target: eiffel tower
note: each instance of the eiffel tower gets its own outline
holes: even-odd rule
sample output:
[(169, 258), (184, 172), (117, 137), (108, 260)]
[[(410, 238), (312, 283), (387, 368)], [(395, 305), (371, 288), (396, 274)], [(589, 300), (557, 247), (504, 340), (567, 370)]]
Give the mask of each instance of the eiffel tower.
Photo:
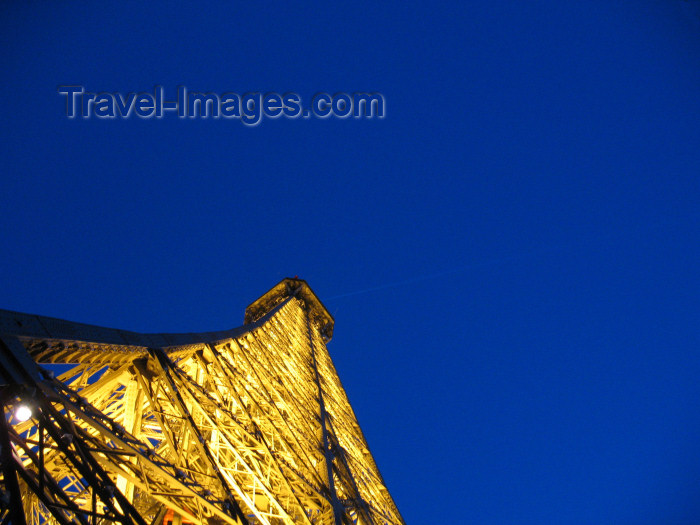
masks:
[(226, 331), (191, 334), (143, 334), (0, 310), (0, 399), (5, 416), (0, 419), (0, 524), (72, 524), (91, 525), (113, 523), (151, 525), (216, 524), (397, 525), (404, 523), (377, 468), (327, 350), (335, 321), (303, 279), (284, 279), (246, 309), (243, 327)]

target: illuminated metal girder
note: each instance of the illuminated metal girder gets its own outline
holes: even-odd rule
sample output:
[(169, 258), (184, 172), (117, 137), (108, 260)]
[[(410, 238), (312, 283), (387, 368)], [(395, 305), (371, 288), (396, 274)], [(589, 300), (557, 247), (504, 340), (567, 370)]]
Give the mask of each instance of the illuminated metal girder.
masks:
[(333, 332), (333, 318), (303, 280), (285, 279), (247, 308), (243, 327), (228, 331), (197, 334), (140, 334), (0, 310), (0, 399), (5, 417), (0, 418), (0, 524), (90, 524), (106, 523), (171, 524), (327, 524), (398, 525), (404, 523), (373, 460), (325, 345)]

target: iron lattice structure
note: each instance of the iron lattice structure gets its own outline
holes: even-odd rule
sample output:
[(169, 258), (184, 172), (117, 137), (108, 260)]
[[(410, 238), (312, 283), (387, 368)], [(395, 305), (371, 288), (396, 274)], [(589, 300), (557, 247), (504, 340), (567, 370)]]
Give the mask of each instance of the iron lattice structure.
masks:
[(332, 337), (333, 319), (303, 280), (287, 278), (247, 308), (244, 326), (230, 331), (195, 334), (140, 334), (0, 310), (0, 399), (5, 417), (0, 418), (0, 461), (1, 469), (0, 516), (2, 524), (96, 524), (100, 523), (178, 524), (400, 524), (404, 523), (375, 464), (325, 345)]

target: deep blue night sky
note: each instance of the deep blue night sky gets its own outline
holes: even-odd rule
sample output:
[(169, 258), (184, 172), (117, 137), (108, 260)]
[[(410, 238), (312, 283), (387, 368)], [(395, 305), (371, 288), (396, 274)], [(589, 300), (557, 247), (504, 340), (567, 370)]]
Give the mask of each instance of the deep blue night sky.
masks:
[[(337, 320), (330, 351), (388, 487), (408, 523), (691, 525), (700, 521), (700, 275), (700, 7), (697, 1), (494, 1), (319, 4), (305, 7), (251, 2), (4, 2), (0, 7), (0, 120), (1, 124), (0, 307), (137, 331), (204, 331), (241, 325), (245, 306), (287, 275), (306, 279)], [(387, 100), (384, 120), (267, 120), (252, 128), (233, 120), (67, 119), (57, 85), (80, 84), (90, 91), (151, 91), (157, 83), (172, 92), (181, 84), (198, 91), (295, 91), (308, 100), (315, 92), (381, 91)]]

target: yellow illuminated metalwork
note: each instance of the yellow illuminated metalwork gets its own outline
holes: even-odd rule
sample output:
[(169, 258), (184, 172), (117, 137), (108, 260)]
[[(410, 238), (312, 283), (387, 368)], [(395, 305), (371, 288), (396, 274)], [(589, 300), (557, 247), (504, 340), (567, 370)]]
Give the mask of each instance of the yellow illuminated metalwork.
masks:
[[(3, 468), (0, 507), (2, 522), (50, 523), (235, 524), (400, 524), (404, 523), (375, 464), (326, 348), (333, 326), (332, 318), (304, 281), (288, 278), (249, 307), (243, 328), (210, 334), (146, 335), (82, 325), (10, 312), (0, 312), (3, 417), (0, 432), (0, 462)], [(26, 422), (16, 416), (19, 406), (23, 418), (31, 410)], [(53, 377), (55, 365), (63, 365), (61, 373)]]

